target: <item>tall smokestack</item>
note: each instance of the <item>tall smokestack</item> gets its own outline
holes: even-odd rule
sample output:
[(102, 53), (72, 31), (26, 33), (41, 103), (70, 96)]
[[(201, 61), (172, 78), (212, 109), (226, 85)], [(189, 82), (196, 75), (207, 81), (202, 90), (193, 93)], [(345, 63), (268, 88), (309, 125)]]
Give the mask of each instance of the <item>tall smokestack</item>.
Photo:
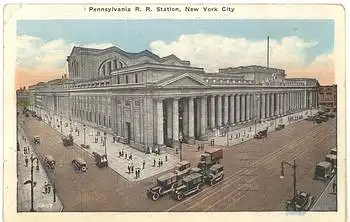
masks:
[(269, 36), (267, 36), (267, 68), (269, 68)]

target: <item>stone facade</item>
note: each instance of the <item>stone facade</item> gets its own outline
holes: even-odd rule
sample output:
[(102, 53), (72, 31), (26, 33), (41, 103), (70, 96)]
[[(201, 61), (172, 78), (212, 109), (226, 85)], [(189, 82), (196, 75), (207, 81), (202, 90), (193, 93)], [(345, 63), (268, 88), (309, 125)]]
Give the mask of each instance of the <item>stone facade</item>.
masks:
[(86, 124), (114, 134), (117, 140), (143, 151), (152, 146), (161, 146), (178, 147), (180, 140), (191, 144), (196, 140), (205, 140), (214, 133), (212, 129), (230, 126), (234, 128), (243, 123), (247, 124), (266, 119), (275, 118), (305, 109), (318, 106), (318, 89), (319, 85), (317, 80), (305, 78), (300, 79), (286, 78), (285, 70), (257, 66), (253, 66), (219, 69), (219, 73), (206, 73), (203, 68), (192, 67), (188, 61), (183, 61), (173, 55), (161, 58), (148, 51), (137, 53), (127, 53), (115, 47), (102, 50), (75, 47), (67, 59), (69, 70), (69, 78), (32, 86), (29, 90), (33, 96), (32, 104), (41, 107), (50, 112), (80, 121)]

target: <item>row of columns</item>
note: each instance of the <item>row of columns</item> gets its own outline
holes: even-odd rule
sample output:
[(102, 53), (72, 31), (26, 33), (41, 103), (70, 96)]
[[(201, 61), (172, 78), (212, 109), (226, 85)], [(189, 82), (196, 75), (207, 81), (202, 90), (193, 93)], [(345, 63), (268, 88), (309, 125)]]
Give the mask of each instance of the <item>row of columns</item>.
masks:
[[(309, 99), (312, 104), (316, 104), (316, 97), (307, 97), (305, 91), (296, 91), (291, 92), (271, 92), (239, 94), (232, 94), (216, 95), (197, 97), (200, 101), (200, 106), (197, 106), (200, 110), (198, 118), (200, 118), (200, 134), (204, 135), (209, 128), (215, 128), (227, 125), (234, 125), (238, 123), (255, 120), (265, 119), (288, 114), (286, 113), (303, 109), (310, 108), (310, 103), (307, 107), (307, 100)], [(178, 143), (179, 139), (179, 98), (174, 98), (172, 101), (172, 124), (172, 133), (171, 131), (173, 143)], [(157, 144), (164, 144), (163, 121), (164, 116), (163, 111), (163, 99), (158, 99), (156, 103), (157, 111)], [(195, 135), (194, 122), (194, 97), (187, 97), (188, 107), (188, 114), (188, 124), (183, 124), (188, 126), (188, 136), (189, 140), (194, 140)], [(211, 103), (208, 110), (207, 108), (207, 102)], [(209, 117), (210, 121), (207, 121), (207, 117)]]

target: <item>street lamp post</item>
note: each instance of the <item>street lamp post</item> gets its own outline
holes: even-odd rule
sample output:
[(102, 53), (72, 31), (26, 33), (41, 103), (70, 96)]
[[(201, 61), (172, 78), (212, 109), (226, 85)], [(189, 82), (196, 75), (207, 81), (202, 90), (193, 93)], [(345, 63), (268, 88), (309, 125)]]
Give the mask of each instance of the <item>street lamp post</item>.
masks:
[(107, 155), (107, 148), (106, 144), (107, 134), (108, 133), (104, 132), (104, 145), (105, 151), (105, 155)]
[(228, 138), (229, 130), (229, 122), (227, 122), (226, 125), (226, 134), (227, 144), (227, 148), (229, 148), (229, 136)]
[(24, 182), (24, 184), (26, 184), (30, 183), (31, 187), (31, 205), (30, 212), (35, 212), (34, 207), (34, 203), (33, 205), (34, 199), (34, 187), (35, 187), (37, 182), (34, 181), (33, 174), (34, 174), (33, 172), (34, 166), (33, 162), (36, 160), (37, 168), (38, 170), (38, 159), (39, 158), (31, 156), (33, 157), (30, 158), (31, 162), (31, 179)]
[(182, 154), (182, 147), (183, 137), (182, 132), (178, 133), (181, 134), (179, 136), (180, 150), (180, 161), (182, 161), (182, 157), (183, 159)]
[[(296, 162), (294, 159), (293, 164), (287, 163), (289, 162), (282, 161), (281, 164), (281, 173), (280, 178), (283, 179), (284, 177), (284, 164), (289, 166), (293, 168), (293, 200), (296, 195), (297, 191), (296, 190), (296, 170), (297, 164), (296, 166)], [(295, 202), (294, 205), (295, 207)]]
[(60, 116), (60, 121), (61, 131), (61, 135), (63, 133), (62, 124), (62, 116)]
[(84, 123), (83, 127), (84, 135), (84, 146), (86, 146), (86, 126)]
[(256, 134), (256, 127), (257, 123), (258, 113), (256, 109), (257, 108), (256, 105), (257, 102), (260, 102), (260, 96), (258, 95), (257, 94), (255, 100), (253, 104), (254, 108), (253, 106), (254, 114), (254, 134)]
[(55, 166), (53, 169), (54, 180), (53, 187), (53, 202), (56, 202), (56, 184), (55, 186), (56, 180), (56, 175)]

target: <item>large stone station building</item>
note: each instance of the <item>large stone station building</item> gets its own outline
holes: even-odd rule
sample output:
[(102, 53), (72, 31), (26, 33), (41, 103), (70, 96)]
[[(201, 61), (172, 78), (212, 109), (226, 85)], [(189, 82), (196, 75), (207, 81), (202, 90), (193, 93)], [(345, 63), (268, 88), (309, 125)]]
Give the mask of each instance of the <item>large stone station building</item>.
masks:
[(244, 124), (253, 124), (262, 120), (272, 119), (317, 106), (319, 84), (317, 80), (306, 78), (286, 78), (285, 70), (252, 65), (219, 69), (218, 73), (206, 73), (203, 68), (192, 67), (189, 61), (182, 60), (173, 55), (166, 56), (161, 58), (151, 52), (146, 50), (139, 53), (128, 53), (116, 47), (104, 49), (96, 49), (75, 47), (67, 58), (68, 66), (68, 77), (28, 87), (32, 104), (45, 110), (52, 114), (60, 115), (66, 118), (79, 121), (115, 135), (118, 141), (129, 145), (139, 150), (143, 151), (152, 146), (158, 146), (179, 147), (179, 141), (192, 144), (196, 140), (205, 140), (214, 133), (213, 129), (225, 127), (232, 130)]

